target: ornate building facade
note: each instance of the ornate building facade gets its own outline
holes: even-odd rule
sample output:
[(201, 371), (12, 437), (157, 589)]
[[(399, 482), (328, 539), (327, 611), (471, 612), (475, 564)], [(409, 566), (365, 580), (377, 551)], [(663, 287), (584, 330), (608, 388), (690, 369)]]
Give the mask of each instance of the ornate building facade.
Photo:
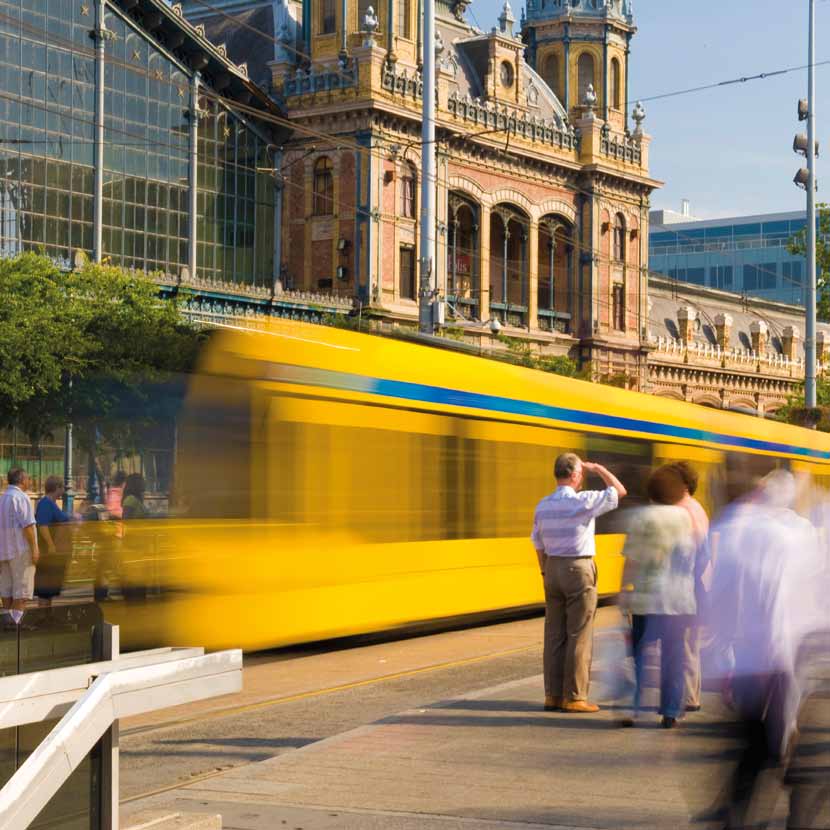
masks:
[[(773, 414), (798, 392), (804, 376), (803, 320), (804, 312), (801, 307), (678, 282), (652, 275), (649, 286), (649, 352), (646, 391), (675, 399), (762, 416)], [(830, 326), (820, 323), (817, 328), (817, 370), (819, 374), (830, 368)]]
[[(540, 353), (568, 353), (592, 364), (598, 373), (626, 371), (645, 382), (648, 213), (650, 192), (658, 185), (648, 174), (648, 137), (643, 133), (641, 107), (630, 113), (626, 93), (631, 39), (635, 31), (629, 0), (538, 0), (530, 6), (520, 34), (508, 2), (495, 29), (485, 33), (466, 22), (466, 0), (438, 0), (437, 9), (437, 258), (431, 283), (445, 310), (445, 322), (471, 341), (492, 341), (494, 331), (529, 339)], [(184, 10), (237, 58), (256, 53), (274, 57), (261, 64), (294, 132), (281, 149), (281, 226), (277, 299), (281, 292), (352, 298), (384, 325), (412, 325), (417, 321), (421, 118), (422, 101), (420, 11), (416, 0), (327, 0), (314, 0), (299, 7), (283, 0), (260, 11), (259, 27), (271, 26), (272, 42), (252, 33), (229, 40), (229, 16), (256, 15), (256, 3), (235, 2), (217, 13), (192, 0)]]

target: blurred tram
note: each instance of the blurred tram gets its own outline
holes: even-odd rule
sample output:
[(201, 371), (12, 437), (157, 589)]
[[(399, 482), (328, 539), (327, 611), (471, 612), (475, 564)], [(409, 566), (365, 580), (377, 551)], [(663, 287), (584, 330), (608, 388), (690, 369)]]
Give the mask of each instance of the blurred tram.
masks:
[[(127, 523), (121, 558), (126, 579), (148, 585), (146, 602), (105, 602), (107, 617), (121, 624), (124, 644), (198, 644), (213, 648), (239, 646), (251, 650), (408, 626), (429, 621), (539, 606), (544, 598), (530, 533), (535, 503), (554, 488), (553, 459), (567, 449), (610, 467), (630, 489), (624, 504), (638, 504), (649, 470), (674, 458), (691, 460), (702, 476), (699, 496), (711, 513), (727, 499), (729, 465), (740, 464), (761, 474), (780, 464), (809, 473), (818, 483), (830, 482), (830, 443), (826, 435), (791, 426), (572, 379), (419, 344), (295, 322), (275, 321), (265, 330), (222, 330), (213, 335), (191, 387), (178, 429), (175, 493), (176, 518)], [(598, 522), (599, 594), (612, 595), (620, 590), (623, 540), (619, 515), (611, 513)]]

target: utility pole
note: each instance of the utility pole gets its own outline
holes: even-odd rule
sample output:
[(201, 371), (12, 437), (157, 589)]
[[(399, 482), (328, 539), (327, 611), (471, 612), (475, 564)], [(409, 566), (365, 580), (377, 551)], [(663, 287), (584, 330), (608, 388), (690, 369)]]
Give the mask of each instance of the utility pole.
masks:
[(808, 173), (807, 196), (807, 285), (805, 339), (806, 360), (805, 377), (805, 405), (810, 408), (815, 407), (817, 402), (816, 381), (816, 200), (815, 159), (816, 155), (815, 136), (815, 0), (809, 0), (808, 69), (807, 155)]
[(436, 249), (435, 239), (436, 227), (436, 196), (435, 97), (436, 93), (435, 74), (436, 55), (435, 44), (435, 0), (423, 0), (423, 64), (422, 71), (423, 89), (422, 144), (419, 280), (419, 332), (432, 334), (434, 330), (432, 307)]
[(799, 169), (794, 179), (796, 185), (806, 190), (807, 200), (806, 235), (806, 255), (807, 263), (805, 333), (805, 407), (814, 408), (817, 404), (816, 381), (816, 197), (817, 185), (815, 171), (815, 161), (819, 154), (819, 145), (815, 138), (815, 0), (809, 0), (808, 51), (808, 98), (798, 101), (798, 121), (807, 121), (807, 134), (796, 134), (792, 150), (806, 157), (808, 167)]

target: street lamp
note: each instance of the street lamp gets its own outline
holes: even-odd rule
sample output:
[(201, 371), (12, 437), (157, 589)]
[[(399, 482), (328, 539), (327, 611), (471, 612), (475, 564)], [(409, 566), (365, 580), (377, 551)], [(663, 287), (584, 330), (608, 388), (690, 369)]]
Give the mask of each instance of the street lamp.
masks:
[(807, 133), (795, 135), (792, 149), (807, 158), (807, 167), (799, 169), (794, 178), (794, 183), (805, 190), (807, 195), (807, 277), (805, 343), (805, 406), (813, 409), (816, 405), (816, 200), (815, 160), (818, 154), (818, 143), (815, 138), (815, 0), (809, 0), (808, 49), (808, 98), (799, 100), (797, 112), (799, 121), (807, 120)]

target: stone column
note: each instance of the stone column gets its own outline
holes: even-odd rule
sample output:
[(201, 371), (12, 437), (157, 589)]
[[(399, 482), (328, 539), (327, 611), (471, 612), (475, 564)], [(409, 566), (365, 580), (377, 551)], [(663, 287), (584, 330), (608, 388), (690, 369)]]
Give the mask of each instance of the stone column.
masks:
[(697, 317), (697, 311), (693, 308), (689, 306), (681, 306), (678, 310), (677, 314), (680, 339), (684, 344), (688, 344), (693, 340), (694, 324)]
[(490, 241), (491, 211), (490, 207), (482, 204), (479, 213), (479, 232), (478, 236), (479, 242), (479, 316), (482, 322), (487, 322), (490, 318)]
[(538, 250), (539, 230), (537, 222), (531, 220), (529, 224), (527, 241), (528, 249), (528, 300), (527, 304), (528, 312), (527, 326), (529, 330), (536, 330), (538, 326)]
[(757, 320), (750, 323), (750, 331), (753, 351), (759, 356), (765, 356), (768, 339), (768, 328), (766, 323), (762, 321)]
[(715, 323), (717, 342), (719, 347), (724, 351), (729, 348), (732, 325), (733, 325), (733, 318), (728, 314), (720, 313), (715, 316)]
[(797, 327), (793, 326), (787, 326), (783, 329), (782, 338), (783, 356), (790, 360), (796, 360), (799, 355), (799, 331)]

